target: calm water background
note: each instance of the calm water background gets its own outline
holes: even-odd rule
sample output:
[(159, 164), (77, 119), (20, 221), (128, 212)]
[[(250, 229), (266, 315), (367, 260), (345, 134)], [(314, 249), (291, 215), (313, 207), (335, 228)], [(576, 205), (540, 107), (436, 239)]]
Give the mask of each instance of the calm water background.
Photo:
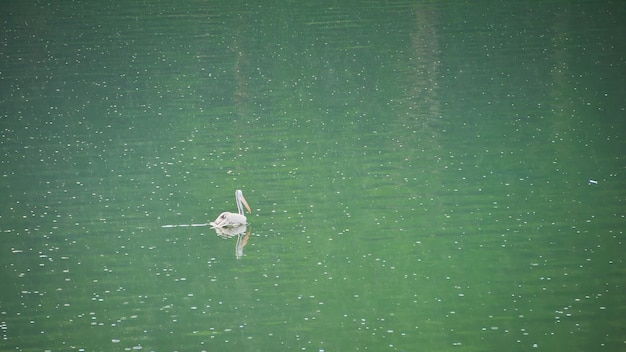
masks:
[[(0, 46), (0, 172), (0, 350), (7, 351), (111, 350), (184, 351), (350, 351), (623, 350), (626, 346), (625, 198), (626, 6), (620, 1), (481, 2), (375, 1), (249, 3), (238, 1), (162, 1), (128, 3), (73, 1), (12, 1), (2, 4), (2, 42)], [(235, 210), (234, 191), (241, 188), (253, 209), (242, 257), (236, 254), (237, 237), (223, 239), (205, 224), (224, 210)]]

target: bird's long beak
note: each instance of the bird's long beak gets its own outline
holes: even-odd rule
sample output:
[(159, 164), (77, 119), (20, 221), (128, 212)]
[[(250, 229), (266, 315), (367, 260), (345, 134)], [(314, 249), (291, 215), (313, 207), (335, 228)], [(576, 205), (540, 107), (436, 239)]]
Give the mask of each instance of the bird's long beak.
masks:
[(248, 204), (246, 200), (243, 195), (242, 193), (240, 197), (240, 198), (242, 202), (242, 203), (248, 211), (250, 213), (252, 213), (251, 209)]

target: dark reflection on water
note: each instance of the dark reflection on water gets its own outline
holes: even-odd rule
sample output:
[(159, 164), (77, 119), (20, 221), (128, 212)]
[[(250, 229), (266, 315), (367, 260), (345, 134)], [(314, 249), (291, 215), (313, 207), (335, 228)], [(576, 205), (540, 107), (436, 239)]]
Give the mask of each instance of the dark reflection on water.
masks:
[[(6, 30), (0, 77), (1, 134), (0, 227), (2, 231), (0, 333), (6, 350), (107, 349), (144, 350), (412, 350), (417, 345), (430, 349), (595, 350), (622, 346), (623, 227), (623, 157), (620, 133), (623, 129), (623, 46), (618, 35), (625, 6), (581, 1), (570, 3), (514, 3), (495, 8), (457, 3), (316, 4), (291, 6), (189, 3), (91, 7), (83, 3), (17, 4), (4, 15)], [(253, 208), (244, 231), (220, 234), (206, 225), (223, 209), (232, 209), (232, 191), (242, 189)]]

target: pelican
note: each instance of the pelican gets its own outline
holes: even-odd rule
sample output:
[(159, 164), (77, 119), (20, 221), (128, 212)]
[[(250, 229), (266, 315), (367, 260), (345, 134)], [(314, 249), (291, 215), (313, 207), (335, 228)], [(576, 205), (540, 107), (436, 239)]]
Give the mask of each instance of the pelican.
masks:
[(214, 222), (209, 223), (213, 228), (236, 227), (246, 225), (247, 219), (244, 214), (242, 204), (244, 205), (250, 214), (252, 212), (241, 190), (236, 190), (235, 196), (238, 210), (238, 213), (224, 212), (219, 215)]

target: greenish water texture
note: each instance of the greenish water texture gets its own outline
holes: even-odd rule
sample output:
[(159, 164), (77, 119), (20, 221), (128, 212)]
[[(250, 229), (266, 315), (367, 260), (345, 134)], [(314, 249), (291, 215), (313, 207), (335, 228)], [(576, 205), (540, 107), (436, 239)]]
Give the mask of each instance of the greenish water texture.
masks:
[[(0, 350), (5, 351), (283, 351), (613, 351), (626, 349), (625, 199), (626, 125), (626, 5), (620, 1), (362, 1), (262, 1), (141, 1), (137, 2), (12, 1), (1, 4), (0, 139)], [(234, 190), (241, 189), (253, 209), (245, 233), (220, 236), (206, 224), (223, 211), (236, 211)]]

